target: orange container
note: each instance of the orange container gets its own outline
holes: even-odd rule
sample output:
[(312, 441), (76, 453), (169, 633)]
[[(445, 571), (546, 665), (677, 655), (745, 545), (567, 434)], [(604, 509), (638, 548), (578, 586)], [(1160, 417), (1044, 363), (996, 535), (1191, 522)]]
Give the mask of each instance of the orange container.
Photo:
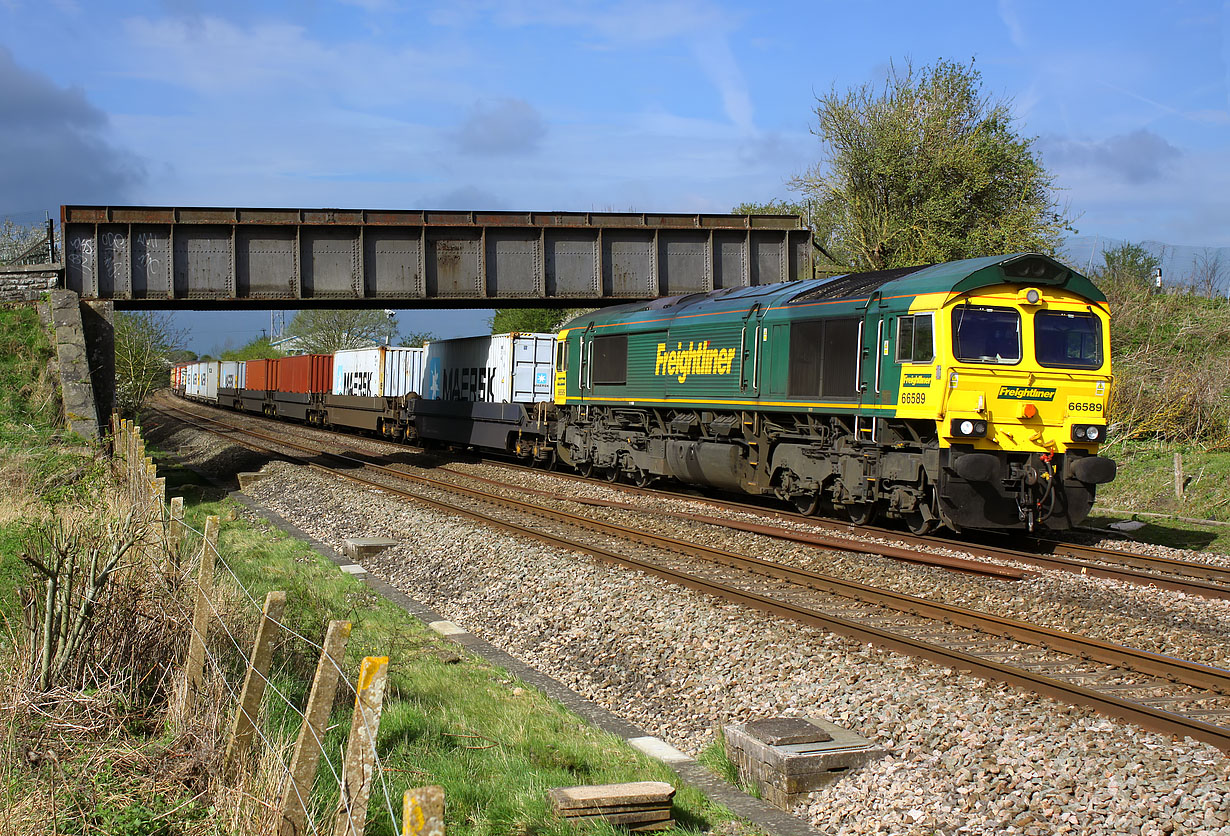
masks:
[(277, 380), (277, 390), (286, 393), (328, 393), (331, 389), (333, 356), (328, 354), (311, 354), (282, 358), (275, 361), (278, 365)]
[(269, 391), (277, 388), (278, 370), (277, 361), (268, 359), (246, 360), (245, 379), (244, 389), (248, 390)]

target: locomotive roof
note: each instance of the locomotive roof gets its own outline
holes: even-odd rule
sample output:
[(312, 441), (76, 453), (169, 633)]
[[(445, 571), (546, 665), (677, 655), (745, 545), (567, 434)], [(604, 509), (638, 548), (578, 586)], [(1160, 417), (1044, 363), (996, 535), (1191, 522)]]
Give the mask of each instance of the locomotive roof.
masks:
[(877, 291), (884, 297), (910, 297), (928, 293), (949, 292), (960, 293), (995, 284), (1010, 283), (1061, 287), (1096, 302), (1105, 302), (1106, 298), (1089, 279), (1050, 257), (1039, 253), (1019, 253), (1011, 255), (992, 256), (935, 264), (839, 275), (825, 278), (721, 289), (716, 291), (661, 298), (610, 307), (580, 316), (563, 326), (569, 329), (588, 326), (591, 322), (634, 321), (643, 313), (662, 312), (664, 319), (679, 316), (703, 305), (707, 313), (746, 311), (757, 304), (766, 309), (822, 300), (833, 301), (865, 302)]

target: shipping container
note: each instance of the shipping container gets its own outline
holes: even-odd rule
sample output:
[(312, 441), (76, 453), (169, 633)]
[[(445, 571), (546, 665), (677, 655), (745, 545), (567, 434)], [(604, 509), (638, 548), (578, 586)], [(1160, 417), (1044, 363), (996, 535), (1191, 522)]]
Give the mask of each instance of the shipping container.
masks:
[(211, 401), (217, 401), (220, 363), (215, 361), (198, 363), (191, 365), (190, 379), (185, 392), (188, 396)]
[(421, 394), (426, 351), (424, 348), (409, 347), (391, 347), (385, 349), (383, 378), (381, 393), (384, 397), (399, 397), (412, 394)]
[(383, 390), (385, 347), (343, 350), (335, 352), (330, 393), (339, 396), (373, 398), (381, 397)]
[(332, 381), (333, 356), (326, 354), (308, 354), (287, 357), (274, 361), (278, 366), (276, 390), (284, 393), (307, 394), (328, 392)]
[(238, 390), (244, 388), (245, 368), (245, 363), (241, 361), (222, 361), (220, 370), (219, 389)]
[(426, 345), (426, 366), (422, 397), (433, 400), (497, 403), (533, 403), (552, 400), (553, 363), (555, 335), (543, 333), (513, 333), (433, 342)]
[(267, 391), (277, 388), (277, 368), (276, 361), (267, 359), (245, 361), (245, 383), (244, 388), (248, 390)]

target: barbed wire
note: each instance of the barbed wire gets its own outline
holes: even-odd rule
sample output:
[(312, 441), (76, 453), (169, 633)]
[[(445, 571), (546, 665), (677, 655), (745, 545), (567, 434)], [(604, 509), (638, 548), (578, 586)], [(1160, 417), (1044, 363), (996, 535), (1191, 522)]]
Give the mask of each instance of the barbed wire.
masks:
[[(376, 730), (372, 726), (367, 712), (361, 709), (358, 691), (338, 662), (326, 652), (323, 645), (303, 635), (281, 620), (269, 617), (270, 622), (276, 625), (288, 635), (298, 639), (319, 652), (335, 670), (340, 680), (355, 698), (356, 711), (371, 744), (373, 758), (385, 804), (392, 826), (396, 829), (398, 821), (393, 809), (392, 798), (384, 765), (376, 747)], [(182, 527), (181, 538), (190, 533), (196, 535), (204, 546), (211, 548), (215, 559), (215, 565), (220, 564), (253, 607), (265, 618), (264, 606), (243, 582), (222, 554), (217, 545), (206, 538), (204, 533), (182, 518), (175, 520)], [(171, 548), (167, 527), (170, 521), (169, 504), (164, 497), (151, 495), (157, 508), (157, 518), (149, 521), (150, 526), (163, 529), (161, 546), (168, 552)], [(222, 617), (210, 595), (203, 595), (215, 618), (241, 658), (246, 658), (247, 654)], [(306, 723), (306, 716), (268, 677), (250, 668), (263, 680), (266, 686), (284, 702), (300, 719), (302, 723)], [(344, 794), (345, 786), (329, 757), (325, 757), (326, 764), (339, 786), (339, 792)], [(309, 724), (309, 730), (323, 755), (325, 751), (324, 743)], [(225, 679), (225, 675), (219, 666), (219, 674), (233, 698), (239, 698)], [(194, 625), (190, 625), (191, 632), (199, 638), (207, 655), (208, 651), (204, 637), (197, 633)], [(139, 442), (143, 442), (138, 425), (133, 424), (132, 429)], [(349, 806), (345, 805), (352, 830), (354, 825)], [(289, 768), (283, 763), (283, 769), (293, 784), (293, 775), (289, 775)], [(272, 746), (261, 732), (257, 731), (266, 746)], [(190, 576), (190, 567), (184, 567), (183, 577)], [(200, 577), (192, 580), (201, 592)], [(307, 811), (306, 803), (300, 795), (299, 800)], [(127, 459), (126, 451), (119, 456)], [(297, 784), (294, 791), (299, 795)], [(140, 501), (134, 497), (134, 503)]]
[[(237, 704), (240, 700), (240, 695), (227, 680), (225, 671), (220, 660), (209, 650), (206, 638), (199, 633), (189, 616), (188, 620), (190, 632), (201, 640), (202, 649), (207, 659), (216, 672), (223, 686)], [(303, 797), (288, 767), (283, 763), (283, 770), (304, 810), (308, 810), (307, 801)], [(252, 727), (261, 741), (269, 750), (274, 751), (278, 748), (264, 733), (258, 724), (254, 722)], [(179, 601), (172, 599), (182, 615), (190, 616), (185, 606)], [(313, 833), (320, 833), (314, 822), (309, 815), (306, 820)], [(192, 688), (191, 683), (185, 682), (185, 689)], [(224, 623), (223, 630), (229, 634)], [(353, 819), (351, 825), (353, 829)]]
[[(184, 529), (199, 536), (204, 544), (212, 549), (216, 565), (220, 564), (232, 578), (236, 586), (260, 614), (289, 635), (295, 637), (319, 652), (335, 670), (341, 683), (354, 695), (356, 708), (372, 747), (374, 760), (386, 808), (395, 829), (397, 820), (394, 812), (385, 769), (376, 746), (376, 729), (372, 728), (367, 712), (360, 707), (358, 691), (342, 667), (325, 649), (323, 645), (303, 635), (281, 620), (265, 615), (263, 605), (241, 580), (223, 556), (220, 550), (207, 539), (202, 531), (181, 520)], [(231, 632), (209, 595), (203, 595), (210, 609), (239, 654), (245, 656), (242, 646)], [(254, 671), (266, 684), (306, 724), (306, 717), (272, 681), (258, 671)], [(331, 772), (344, 792), (342, 778), (328, 758), (324, 758)], [(308, 725), (322, 753), (325, 751), (324, 743)], [(200, 590), (200, 578), (191, 580)], [(348, 819), (350, 814), (347, 806)]]

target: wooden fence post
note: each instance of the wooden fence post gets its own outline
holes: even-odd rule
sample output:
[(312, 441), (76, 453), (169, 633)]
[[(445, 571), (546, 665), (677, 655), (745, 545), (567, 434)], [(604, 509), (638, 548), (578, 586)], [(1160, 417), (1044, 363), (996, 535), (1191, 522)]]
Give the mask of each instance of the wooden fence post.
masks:
[(1173, 456), (1174, 480), (1174, 491), (1176, 500), (1183, 500), (1185, 483), (1184, 477), (1182, 455), (1180, 452), (1175, 452)]
[(445, 800), (443, 787), (438, 786), (428, 786), (406, 790), (403, 799), (403, 821), (402, 832), (403, 836), (444, 836), (444, 806)]
[(276, 591), (267, 593), (261, 618), (235, 716), (232, 725), (223, 761), (223, 778), (227, 779), (234, 776), (237, 768), (249, 751), (272, 660), (273, 642), (281, 628), (280, 621), (284, 614), (286, 603), (286, 592)]
[(169, 520), (167, 530), (167, 558), (171, 568), (178, 571), (180, 554), (184, 532), (183, 518), (184, 514), (184, 497), (172, 497), (170, 503)]
[(355, 707), (343, 768), (339, 804), (332, 836), (363, 836), (366, 822), (366, 815), (376, 757), (375, 746), (387, 675), (388, 657), (365, 657), (362, 663), (358, 683)]
[(202, 686), (206, 643), (211, 610), (209, 597), (212, 593), (214, 564), (218, 541), (219, 516), (208, 516), (205, 526), (198, 579), (198, 587), (193, 617), (193, 624), (186, 666), (186, 690), (185, 697), (187, 712), (191, 712)]
[(352, 627), (351, 621), (330, 621), (299, 733), (290, 763), (290, 778), (281, 798), (278, 836), (302, 836), (306, 831), (306, 812), (305, 803), (311, 791), (321, 755), (321, 744), (339, 681), (340, 664)]

